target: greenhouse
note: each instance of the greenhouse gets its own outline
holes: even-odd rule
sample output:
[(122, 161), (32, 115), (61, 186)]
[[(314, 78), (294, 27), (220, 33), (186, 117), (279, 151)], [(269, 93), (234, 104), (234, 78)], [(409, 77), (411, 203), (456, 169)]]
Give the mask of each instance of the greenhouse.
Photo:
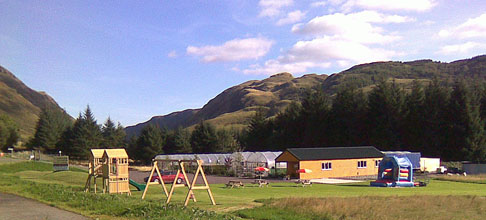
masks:
[[(157, 155), (154, 160), (194, 160), (196, 159), (203, 160), (203, 165), (221, 165), (230, 164), (234, 165), (236, 161), (237, 162), (247, 169), (251, 169), (259, 166), (269, 168), (275, 168), (275, 158), (279, 156), (283, 152), (277, 151), (279, 152), (264, 151), (266, 152), (237, 152), (230, 154), (226, 154), (222, 153), (218, 154), (173, 154)], [(277, 165), (277, 169), (281, 166)]]

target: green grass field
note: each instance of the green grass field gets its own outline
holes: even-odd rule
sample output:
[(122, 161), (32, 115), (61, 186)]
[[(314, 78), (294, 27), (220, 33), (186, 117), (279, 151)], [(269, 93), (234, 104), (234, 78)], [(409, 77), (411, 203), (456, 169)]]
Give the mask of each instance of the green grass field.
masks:
[(82, 193), (87, 174), (81, 170), (58, 172), (52, 172), (52, 165), (44, 163), (22, 162), (20, 163), (0, 163), (0, 191), (17, 194), (89, 216), (104, 219), (146, 219), (239, 219), (384, 219), (398, 218), (405, 219), (416, 219), (423, 215), (428, 219), (443, 219), (444, 215), (449, 219), (481, 219), (482, 214), (486, 212), (486, 186), (482, 184), (440, 180), (431, 180), (427, 187), (405, 188), (383, 188), (369, 187), (369, 182), (335, 185), (314, 184), (310, 187), (302, 187), (292, 183), (273, 183), (268, 187), (261, 188), (249, 185), (243, 188), (227, 188), (222, 184), (214, 184), (210, 186), (218, 205), (212, 206), (205, 190), (196, 191), (197, 203), (190, 202), (188, 208), (183, 208), (182, 204), (188, 190), (177, 187), (170, 206), (164, 205), (166, 198), (160, 186), (151, 185), (146, 200), (140, 200), (142, 192), (132, 188), (132, 196)]

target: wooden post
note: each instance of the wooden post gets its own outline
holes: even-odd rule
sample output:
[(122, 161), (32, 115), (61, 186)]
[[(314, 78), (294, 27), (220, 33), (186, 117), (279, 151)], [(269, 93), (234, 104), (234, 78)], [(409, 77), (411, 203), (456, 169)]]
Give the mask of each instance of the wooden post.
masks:
[[(176, 177), (173, 182), (172, 185), (169, 195), (166, 201), (166, 204), (169, 204), (173, 194), (175, 188), (182, 187), (188, 187), (186, 188), (190, 189), (188, 182), (189, 181), (184, 167), (184, 162), (182, 161), (178, 161), (179, 168), (178, 168), (177, 172)], [(185, 183), (183, 184), (177, 184), (177, 180), (179, 175), (181, 172), (181, 170), (185, 179)], [(196, 202), (196, 199), (194, 194), (192, 192), (192, 197), (194, 202)]]
[[(213, 205), (216, 205), (215, 201), (206, 178), (206, 177), (202, 168), (202, 160), (196, 160), (198, 167), (195, 174), (194, 179), (193, 179), (187, 195), (184, 204), (184, 206), (187, 206), (190, 198), (191, 194), (193, 194), (193, 190), (200, 189), (206, 189), (208, 192), (208, 194)], [(197, 186), (196, 188), (195, 184), (197, 180), (197, 179), (200, 172), (202, 176), (204, 181), (205, 186)]]
[[(144, 199), (147, 191), (148, 191), (149, 186), (155, 184), (162, 184), (162, 188), (167, 198), (169, 195), (167, 191), (166, 186), (162, 178), (162, 176), (158, 168), (158, 164), (157, 161), (154, 161), (153, 164), (153, 166), (150, 174), (148, 178), (146, 186), (142, 195), (142, 199)], [(155, 171), (156, 171), (159, 177), (159, 183), (153, 183), (151, 182), (154, 172)], [(172, 189), (171, 190), (172, 192)]]
[[(161, 182), (162, 182), (164, 191), (167, 197), (166, 203), (169, 204), (173, 195), (175, 188), (184, 187), (188, 187), (188, 192), (183, 206), (187, 206), (190, 198), (192, 198), (195, 203), (197, 201), (193, 190), (200, 190), (204, 189), (207, 190), (208, 194), (213, 205), (217, 205), (216, 204), (202, 166), (203, 160), (195, 160), (197, 162), (197, 168), (194, 177), (191, 182), (187, 176), (184, 166), (185, 162), (192, 163), (194, 160), (159, 160), (163, 161), (179, 162), (179, 167), (177, 171), (176, 177), (173, 182), (170, 192), (168, 194), (165, 185), (162, 179)], [(145, 199), (144, 198), (148, 189), (149, 185), (156, 184), (158, 183), (151, 183), (150, 181), (152, 178), (154, 172), (157, 171), (158, 174), (161, 180), (163, 176), (161, 175), (157, 165), (157, 160), (154, 160), (154, 165), (148, 178), (148, 182), (141, 199)], [(185, 180), (185, 184), (177, 184), (177, 179), (181, 171), (184, 176)], [(196, 186), (196, 181), (200, 173), (204, 182), (204, 186)]]

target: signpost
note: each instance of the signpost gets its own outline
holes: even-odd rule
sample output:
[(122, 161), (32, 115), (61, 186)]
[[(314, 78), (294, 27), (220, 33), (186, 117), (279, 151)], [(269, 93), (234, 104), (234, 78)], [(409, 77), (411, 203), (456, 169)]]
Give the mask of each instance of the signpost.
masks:
[(68, 171), (69, 169), (69, 157), (67, 156), (55, 156), (54, 159), (53, 163), (53, 167), (54, 171)]

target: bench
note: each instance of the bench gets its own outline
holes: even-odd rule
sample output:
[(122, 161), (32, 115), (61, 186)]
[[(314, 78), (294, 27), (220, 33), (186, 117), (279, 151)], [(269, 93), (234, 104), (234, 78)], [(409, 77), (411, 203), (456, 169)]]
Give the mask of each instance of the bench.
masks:
[(234, 188), (235, 187), (244, 187), (244, 185), (241, 181), (237, 180), (230, 180), (226, 185), (226, 187)]
[(260, 179), (255, 179), (253, 182), (253, 184), (258, 184), (260, 188), (261, 187), (266, 186), (268, 187), (268, 183), (269, 185), (268, 181)]
[(308, 186), (312, 186), (312, 182), (309, 180), (300, 180), (300, 179), (296, 181), (296, 184), (302, 184), (302, 187)]

